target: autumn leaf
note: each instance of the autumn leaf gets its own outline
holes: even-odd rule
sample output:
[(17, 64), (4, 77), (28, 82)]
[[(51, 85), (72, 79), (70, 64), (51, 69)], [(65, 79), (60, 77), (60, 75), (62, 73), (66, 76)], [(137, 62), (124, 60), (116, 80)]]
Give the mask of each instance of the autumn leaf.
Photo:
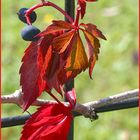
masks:
[[(26, 50), (22, 60), (23, 63), (20, 69), (20, 85), (22, 86), (23, 98), (24, 101), (23, 108), (25, 111), (36, 99), (36, 98), (40, 96), (43, 91), (47, 89), (49, 91), (51, 90), (49, 86), (46, 84), (48, 84), (46, 80), (44, 78), (45, 73), (46, 75), (46, 70), (48, 69), (51, 58), (52, 51), (50, 45), (52, 41), (54, 36), (52, 35), (50, 35), (41, 39), (37, 42), (32, 42)], [(45, 59), (46, 55), (47, 53), (47, 59)], [(45, 60), (45, 64), (44, 62)]]
[(80, 26), (84, 27), (86, 31), (87, 31), (93, 35), (93, 36), (98, 37), (102, 39), (106, 40), (106, 38), (99, 29), (98, 29), (96, 25), (89, 23), (87, 24), (81, 23)]
[(68, 140), (68, 134), (70, 127), (71, 122), (73, 118), (72, 114), (71, 113), (71, 108), (62, 104), (52, 103), (54, 104), (48, 104), (44, 105), (38, 109), (38, 111), (31, 116), (31, 117), (26, 123), (23, 128), (22, 135), (20, 139), (21, 140), (47, 140)]
[(75, 43), (72, 49), (71, 54), (68, 60), (69, 62), (69, 66), (67, 66), (67, 70), (72, 70), (70, 71), (77, 70), (81, 70), (79, 71), (85, 70), (88, 66), (88, 61), (87, 57), (83, 44), (79, 35), (80, 34), (77, 34)]
[[(59, 33), (56, 33), (52, 34), (48, 34), (44, 36), (37, 42), (32, 42), (29, 46), (25, 52), (25, 54), (22, 59), (23, 63), (20, 69), (20, 73), (21, 75), (20, 79), (23, 93), (23, 101), (24, 99), (23, 109), (26, 110), (36, 99), (36, 98), (40, 96), (43, 91), (45, 91), (51, 95), (54, 99), (58, 101), (56, 97), (51, 93), (51, 90), (54, 89), (59, 93), (62, 95), (62, 86), (65, 82), (71, 78), (73, 78), (77, 75), (72, 73), (67, 74), (67, 71), (65, 70), (66, 60), (67, 60), (65, 55), (57, 54), (59, 53), (54, 52), (52, 45), (53, 40), (59, 35)], [(69, 56), (70, 53), (68, 51), (67, 55)]]
[[(63, 58), (67, 59), (64, 61), (66, 62), (65, 69), (70, 70), (73, 72), (76, 70), (78, 70), (80, 73), (83, 69), (83, 72), (88, 66), (88, 62), (84, 47), (79, 34), (76, 30), (72, 29), (68, 31), (63, 33), (59, 36), (54, 39), (52, 45), (53, 43), (53, 50), (57, 52), (59, 55), (60, 53), (63, 60)], [(48, 28), (47, 30), (46, 28), (46, 32), (45, 34), (50, 31), (54, 24), (50, 25)], [(59, 27), (59, 22), (60, 22), (59, 20), (57, 25), (57, 21), (55, 21), (55, 26), (58, 25)]]
[[(43, 3), (35, 6), (29, 9), (25, 15), (29, 18), (26, 14), (31, 12), (31, 11), (43, 6), (51, 6), (55, 8), (62, 13), (68, 18), (71, 23), (61, 20), (53, 20), (51, 25), (49, 26), (43, 31), (34, 37), (38, 37), (38, 41), (32, 42), (26, 50), (24, 55), (22, 59), (22, 64), (20, 70), (20, 84), (22, 88), (23, 96), (23, 108), (25, 112), (28, 108), (44, 91), (48, 93), (57, 102), (53, 103), (46, 104), (40, 107), (30, 118), (25, 124), (23, 128), (22, 135), (20, 140), (68, 140), (68, 135), (70, 128), (71, 123), (73, 119), (72, 111), (75, 107), (76, 103), (76, 96), (75, 89), (68, 91), (64, 88), (64, 84), (73, 79), (79, 74), (89, 68), (89, 75), (92, 79), (92, 72), (95, 64), (98, 59), (99, 54), (100, 50), (100, 44), (99, 39), (103, 39), (106, 40), (106, 38), (96, 25), (90, 23), (86, 24), (83, 23), (79, 24), (79, 19), (84, 17), (86, 10), (86, 6), (87, 2), (94, 2), (98, 0), (78, 0), (78, 4), (74, 21), (68, 14), (56, 5), (52, 3), (48, 2)], [(63, 93), (67, 102), (67, 105), (62, 102), (54, 95), (52, 90), (57, 91), (63, 98)], [(84, 47), (81, 35), (81, 30), (84, 35), (86, 42), (88, 48)]]
[(76, 101), (76, 94), (74, 89), (72, 89), (72, 90), (65, 93), (67, 101), (69, 102), (69, 106), (68, 104), (67, 106), (61, 103), (61, 104), (56, 103), (52, 103), (44, 105), (38, 109), (39, 110), (30, 117), (30, 118), (25, 124), (23, 128), (22, 135), (20, 139), (21, 140), (47, 140), (68, 140), (68, 134), (70, 127), (71, 122), (73, 119), (72, 113), (72, 109), (75, 107)]
[(80, 26), (80, 27), (84, 27), (84, 29), (81, 28), (81, 30), (82, 30), (84, 34), (88, 45), (89, 59), (89, 73), (91, 80), (92, 78), (92, 72), (95, 64), (98, 59), (98, 55), (100, 51), (99, 49), (100, 47), (100, 43), (98, 39), (99, 38), (106, 40), (106, 38), (102, 33), (97, 27), (96, 25), (88, 23), (88, 24), (81, 23)]
[(38, 36), (42, 36), (47, 35), (53, 33), (55, 33), (59, 31), (66, 30), (70, 30), (74, 28), (75, 27), (71, 24), (67, 22), (60, 20), (55, 21), (57, 20), (53, 20), (51, 25), (47, 27), (48, 28), (39, 34), (38, 35)]
[[(33, 101), (40, 95), (42, 91), (40, 90), (38, 85), (37, 85), (39, 77), (39, 73), (40, 73), (38, 68), (37, 65), (37, 59), (38, 47), (37, 43), (31, 43), (27, 50), (26, 49), (25, 54), (22, 60), (23, 62), (22, 67), (21, 65), (20, 72), (21, 76), (20, 79), (20, 83), (22, 87), (22, 92), (24, 93), (23, 96), (24, 103), (23, 105), (23, 109), (26, 110)], [(41, 83), (40, 84), (41, 86)]]
[[(51, 92), (52, 89), (55, 89), (58, 93), (62, 95), (63, 90), (63, 86), (67, 81), (76, 77), (80, 73), (86, 70), (89, 66), (89, 74), (92, 79), (92, 73), (95, 63), (98, 59), (100, 44), (98, 38), (106, 39), (102, 33), (95, 25), (91, 24), (86, 24), (82, 23), (77, 27), (67, 22), (58, 20), (60, 21), (55, 21), (49, 26), (43, 32), (38, 35), (41, 37), (39, 41), (32, 43), (29, 47), (25, 52), (23, 59), (23, 63), (20, 70), (21, 78), (21, 82), (22, 90), (24, 94), (24, 110), (26, 110), (36, 99), (44, 91), (48, 92), (56, 101), (57, 99)], [(87, 54), (83, 43), (80, 36), (80, 29), (84, 33), (88, 46), (88, 54)]]
[(78, 0), (78, 3), (81, 9), (80, 11), (81, 15), (81, 18), (83, 18), (85, 14), (86, 10), (86, 2), (96, 2), (98, 0)]
[(98, 57), (100, 45), (99, 41), (96, 37), (92, 36), (93, 35), (86, 31), (83, 31), (88, 45), (89, 53), (89, 74), (91, 79), (92, 77), (92, 73), (95, 63), (98, 59)]
[(75, 36), (75, 32), (73, 29), (72, 31), (64, 33), (61, 35), (57, 37), (53, 40), (53, 46), (54, 50), (58, 52), (59, 53), (63, 53), (65, 51), (69, 44), (71, 44), (71, 41), (73, 41), (73, 39)]

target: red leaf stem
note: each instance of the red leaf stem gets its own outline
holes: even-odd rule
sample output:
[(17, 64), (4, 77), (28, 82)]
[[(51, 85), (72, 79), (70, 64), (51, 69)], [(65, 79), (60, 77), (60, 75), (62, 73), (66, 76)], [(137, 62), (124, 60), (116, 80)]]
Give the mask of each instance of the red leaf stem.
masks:
[(44, 2), (40, 4), (35, 5), (26, 11), (25, 16), (28, 24), (31, 24), (29, 17), (30, 13), (35, 10), (41, 7), (46, 6), (50, 6), (56, 9), (60, 12), (68, 19), (70, 23), (74, 23), (72, 22), (74, 21), (72, 17), (67, 14), (67, 12), (66, 12), (61, 8), (55, 4), (51, 2), (47, 1), (48, 2)]

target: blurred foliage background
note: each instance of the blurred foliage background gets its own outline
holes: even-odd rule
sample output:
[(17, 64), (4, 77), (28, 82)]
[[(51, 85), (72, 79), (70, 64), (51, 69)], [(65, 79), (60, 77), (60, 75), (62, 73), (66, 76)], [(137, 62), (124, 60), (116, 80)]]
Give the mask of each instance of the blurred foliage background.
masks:
[[(79, 75), (75, 80), (75, 86), (77, 94), (77, 101), (82, 103), (90, 101), (95, 100), (115, 94), (121, 92), (133, 89), (138, 88), (138, 0), (116, 0), (118, 1), (110, 0), (101, 0), (95, 3), (88, 3), (87, 10), (87, 14), (82, 22), (88, 23), (89, 22), (96, 24), (103, 32), (107, 38), (107, 41), (101, 41), (101, 49), (99, 59), (94, 69), (93, 76), (93, 80), (90, 80), (87, 71)], [(21, 30), (25, 25), (19, 21), (16, 14), (19, 9), (23, 7), (30, 7), (38, 2), (33, 0), (24, 1), (14, 0), (15, 1), (7, 0), (3, 0), (2, 3), (2, 95), (9, 94), (20, 88), (19, 83), (19, 73), (18, 73), (21, 63), (21, 59), (23, 55), (24, 51), (29, 43), (22, 40), (20, 34)], [(96, 121), (91, 123), (90, 120), (86, 119), (82, 117), (75, 118), (74, 133), (75, 140), (138, 140), (138, 110), (136, 107), (135, 109), (131, 109), (119, 111), (115, 111), (107, 113), (99, 114), (100, 119)], [(38, 27), (42, 30), (51, 23), (51, 19), (63, 19), (63, 17), (60, 13), (55, 10), (51, 8), (42, 8), (36, 11), (38, 15), (38, 19), (34, 25)], [(18, 140), (23, 126), (15, 126), (17, 127), (6, 128), (2, 129), (2, 140)], [(8, 117), (18, 115), (22, 115), (22, 110), (18, 106), (9, 104), (10, 105), (2, 105), (2, 117)], [(56, 3), (63, 8), (64, 6), (64, 1), (61, 0)], [(35, 111), (35, 107), (31, 107), (29, 110), (31, 113)], [(56, 2), (56, 0), (49, 0), (53, 2)]]

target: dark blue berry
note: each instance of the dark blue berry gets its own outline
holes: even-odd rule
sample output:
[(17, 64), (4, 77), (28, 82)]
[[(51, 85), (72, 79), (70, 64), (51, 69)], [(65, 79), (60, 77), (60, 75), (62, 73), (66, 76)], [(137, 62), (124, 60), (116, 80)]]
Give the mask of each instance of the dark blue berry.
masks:
[[(27, 8), (21, 8), (17, 14), (18, 14), (18, 17), (22, 22), (27, 23), (25, 16), (25, 12), (29, 9)], [(31, 23), (35, 22), (35, 21), (37, 17), (36, 13), (34, 11), (32, 12), (31, 13), (29, 16), (30, 20)]]
[(24, 27), (21, 32), (21, 37), (22, 35), (23, 40), (28, 41), (36, 41), (41, 37), (34, 37), (41, 32), (40, 31), (40, 30), (34, 26), (30, 25), (28, 25)]

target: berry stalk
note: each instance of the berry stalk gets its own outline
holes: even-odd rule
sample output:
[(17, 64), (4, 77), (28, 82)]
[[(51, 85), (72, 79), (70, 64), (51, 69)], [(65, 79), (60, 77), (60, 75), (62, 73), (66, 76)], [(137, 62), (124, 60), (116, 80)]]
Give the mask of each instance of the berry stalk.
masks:
[(25, 16), (28, 24), (30, 25), (31, 24), (29, 16), (31, 12), (41, 7), (46, 6), (50, 6), (54, 8), (60, 12), (68, 19), (70, 23), (73, 23), (73, 18), (67, 14), (64, 10), (55, 4), (51, 2), (47, 2), (49, 1), (45, 2), (44, 2), (40, 4), (35, 5), (26, 11)]

